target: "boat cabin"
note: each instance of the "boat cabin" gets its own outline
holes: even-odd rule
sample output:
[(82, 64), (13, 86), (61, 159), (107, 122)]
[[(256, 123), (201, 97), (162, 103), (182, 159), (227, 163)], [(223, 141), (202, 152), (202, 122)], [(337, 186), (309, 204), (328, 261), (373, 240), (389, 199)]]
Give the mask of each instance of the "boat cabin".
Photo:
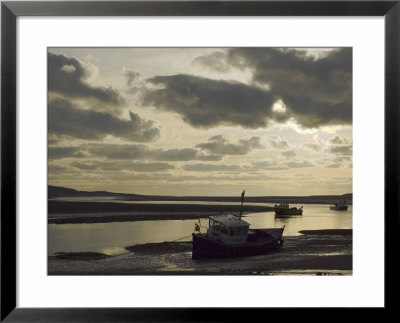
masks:
[(275, 206), (275, 207), (282, 208), (289, 208), (289, 204), (287, 203), (280, 203), (276, 205)]
[(249, 223), (242, 220), (238, 217), (230, 214), (223, 214), (225, 215), (209, 216), (209, 226), (207, 230), (207, 236), (211, 239), (222, 242), (226, 244), (230, 244), (235, 245), (246, 244), (247, 240), (249, 228)]

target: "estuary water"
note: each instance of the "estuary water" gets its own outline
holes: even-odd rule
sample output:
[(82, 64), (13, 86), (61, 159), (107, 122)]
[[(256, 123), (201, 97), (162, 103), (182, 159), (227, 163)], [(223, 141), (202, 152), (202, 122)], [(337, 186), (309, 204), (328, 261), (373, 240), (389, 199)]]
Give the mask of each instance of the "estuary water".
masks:
[[(190, 241), (196, 220), (169, 220), (99, 223), (89, 224), (48, 224), (48, 254), (51, 255), (57, 252), (99, 252), (110, 255), (122, 254), (127, 252), (124, 247), (138, 244), (171, 241)], [(301, 230), (335, 229), (352, 229), (352, 205), (345, 211), (332, 211), (327, 204), (303, 204), (303, 216), (292, 216), (284, 218), (275, 217), (274, 212), (251, 213), (245, 215), (244, 220), (250, 223), (250, 228), (278, 228), (285, 225), (284, 236), (292, 236), (299, 235)], [(205, 232), (208, 225), (208, 219), (201, 219), (201, 232)], [(214, 204), (210, 202), (188, 202), (183, 203), (198, 204)], [(274, 206), (269, 203), (253, 203), (257, 205)], [(174, 204), (181, 204), (175, 200)], [(298, 207), (302, 205), (290, 204)], [(225, 204), (217, 201), (216, 204)], [(143, 203), (153, 203), (147, 201)]]

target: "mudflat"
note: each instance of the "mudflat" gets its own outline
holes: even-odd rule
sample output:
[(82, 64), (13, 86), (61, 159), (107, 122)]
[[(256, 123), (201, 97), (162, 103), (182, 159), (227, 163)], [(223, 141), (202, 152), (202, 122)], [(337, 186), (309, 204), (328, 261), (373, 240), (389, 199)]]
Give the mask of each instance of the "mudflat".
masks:
[(303, 235), (285, 237), (283, 247), (268, 254), (248, 257), (199, 260), (191, 260), (191, 242), (174, 242), (152, 243), (125, 247), (126, 253), (116, 256), (108, 256), (96, 253), (64, 253), (48, 257), (48, 275), (55, 275), (352, 275), (352, 229), (342, 229), (340, 230), (309, 230), (299, 231)]

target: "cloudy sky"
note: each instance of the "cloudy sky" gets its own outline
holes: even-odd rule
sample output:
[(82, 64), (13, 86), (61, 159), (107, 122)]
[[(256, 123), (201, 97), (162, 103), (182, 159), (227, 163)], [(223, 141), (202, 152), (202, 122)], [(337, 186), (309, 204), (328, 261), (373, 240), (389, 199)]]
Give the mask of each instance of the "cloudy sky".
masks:
[(165, 195), (239, 195), (244, 188), (249, 196), (266, 195), (307, 195), (352, 193), (352, 48), (296, 49), (292, 48), (48, 48), (48, 184), (83, 190), (103, 190), (128, 193)]

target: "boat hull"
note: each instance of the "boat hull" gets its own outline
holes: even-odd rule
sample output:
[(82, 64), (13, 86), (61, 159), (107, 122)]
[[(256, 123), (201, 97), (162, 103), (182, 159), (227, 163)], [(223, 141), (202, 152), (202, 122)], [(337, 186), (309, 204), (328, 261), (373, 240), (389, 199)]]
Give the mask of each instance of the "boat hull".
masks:
[(248, 242), (244, 245), (228, 245), (221, 242), (210, 240), (206, 234), (193, 234), (192, 259), (216, 258), (235, 257), (240, 257), (264, 254), (272, 251), (282, 246), (283, 242), (282, 234), (283, 232), (283, 228), (281, 229), (258, 229), (254, 230), (260, 238), (257, 240), (252, 242)]
[(275, 215), (279, 216), (296, 215), (302, 215), (303, 210), (301, 209), (294, 208), (290, 209), (285, 209), (275, 208)]
[(333, 210), (346, 211), (348, 210), (348, 206), (346, 205), (343, 205), (339, 206), (331, 206), (330, 209)]

